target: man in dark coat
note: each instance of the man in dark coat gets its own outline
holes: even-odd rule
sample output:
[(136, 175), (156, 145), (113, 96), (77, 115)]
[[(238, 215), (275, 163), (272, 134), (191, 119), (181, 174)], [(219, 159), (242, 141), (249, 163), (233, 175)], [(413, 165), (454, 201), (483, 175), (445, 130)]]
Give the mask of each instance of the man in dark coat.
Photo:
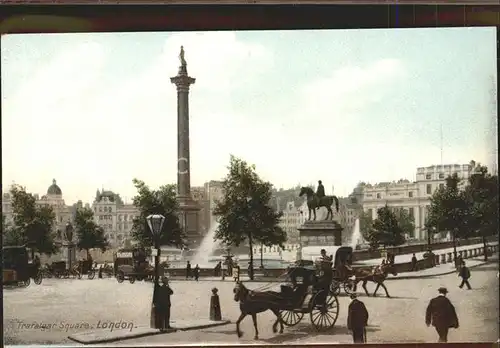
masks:
[(446, 288), (442, 287), (438, 289), (439, 295), (431, 300), (427, 308), (425, 321), (427, 326), (433, 325), (438, 333), (440, 343), (446, 343), (448, 334), (449, 328), (458, 328), (459, 326), (458, 319), (455, 308), (451, 302), (446, 296), (447, 292), (448, 292)]
[(347, 327), (352, 333), (354, 343), (366, 343), (366, 328), (369, 317), (366, 307), (362, 301), (358, 300), (356, 294), (351, 294), (352, 301), (349, 305), (348, 310)]
[(158, 320), (157, 327), (161, 330), (170, 329), (170, 313), (171, 303), (170, 296), (173, 295), (173, 291), (169, 286), (168, 280), (165, 276), (162, 280), (163, 285), (158, 287), (156, 293), (155, 291), (156, 298), (154, 302), (157, 312), (157, 316)]
[(198, 264), (195, 265), (197, 266), (195, 266), (193, 274), (194, 274), (194, 278), (197, 282), (199, 279), (200, 269)]
[(417, 259), (415, 254), (414, 252), (411, 260), (412, 271), (416, 271)]
[(190, 276), (191, 278), (191, 266), (190, 261), (187, 261), (186, 268), (186, 281)]
[(321, 180), (319, 180), (316, 194), (319, 199), (320, 199), (325, 196), (325, 192), (324, 187)]
[(462, 279), (462, 281), (460, 285), (459, 284), (459, 288), (463, 288), (464, 285), (466, 285), (468, 290), (472, 289), (468, 281), (470, 277), (470, 271), (468, 267), (466, 267), (465, 261), (462, 261), (462, 263), (461, 267), (459, 271), (459, 277), (463, 278)]

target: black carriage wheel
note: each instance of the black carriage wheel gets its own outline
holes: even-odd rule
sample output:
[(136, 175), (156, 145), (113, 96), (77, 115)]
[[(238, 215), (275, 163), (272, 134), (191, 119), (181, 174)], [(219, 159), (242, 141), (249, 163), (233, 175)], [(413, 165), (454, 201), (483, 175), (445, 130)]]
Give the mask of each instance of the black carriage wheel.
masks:
[(135, 283), (135, 279), (136, 280), (134, 276), (130, 276), (129, 278), (129, 282), (132, 284)]
[(280, 312), (280, 316), (282, 321), (284, 325), (291, 327), (297, 325), (302, 319), (304, 315), (304, 313), (291, 311), (287, 310), (281, 310)]
[(354, 282), (350, 280), (348, 280), (348, 281), (344, 283), (344, 290), (347, 295), (350, 295), (354, 293)]
[(340, 283), (337, 281), (335, 280), (334, 279), (330, 285), (330, 293), (336, 296), (338, 296), (340, 293)]
[(124, 276), (123, 272), (119, 272), (116, 277), (118, 282), (118, 283), (122, 283), (124, 280)]
[(92, 280), (92, 278), (93, 280), (95, 276), (95, 272), (94, 270), (90, 270), (88, 274), (88, 279)]
[(33, 279), (35, 284), (38, 285), (40, 285), (42, 282), (43, 277), (42, 272), (37, 272), (37, 273)]
[(327, 294), (325, 299), (325, 293), (323, 290), (319, 290), (314, 296), (311, 300), (310, 307), (310, 316), (311, 322), (318, 331), (323, 331), (332, 328), (335, 324), (337, 320), (339, 312), (339, 305), (338, 301), (337, 296), (331, 294)]

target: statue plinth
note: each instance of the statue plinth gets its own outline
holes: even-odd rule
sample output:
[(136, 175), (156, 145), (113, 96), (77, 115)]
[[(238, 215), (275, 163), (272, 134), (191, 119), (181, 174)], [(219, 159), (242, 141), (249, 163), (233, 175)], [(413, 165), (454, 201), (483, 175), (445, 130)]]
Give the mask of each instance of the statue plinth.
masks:
[(324, 220), (322, 221), (306, 221), (305, 223), (298, 227), (300, 238), (302, 241), (302, 237), (324, 237), (333, 236), (334, 242), (334, 246), (342, 246), (342, 234), (343, 228), (337, 221), (333, 220)]

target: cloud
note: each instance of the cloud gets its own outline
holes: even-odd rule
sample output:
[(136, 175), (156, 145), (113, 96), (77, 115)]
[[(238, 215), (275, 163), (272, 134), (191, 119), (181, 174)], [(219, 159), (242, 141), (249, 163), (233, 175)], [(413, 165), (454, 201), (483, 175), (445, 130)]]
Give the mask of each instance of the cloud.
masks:
[(347, 125), (356, 119), (355, 115), (364, 111), (373, 103), (379, 101), (394, 91), (395, 84), (406, 76), (405, 66), (398, 59), (382, 59), (365, 66), (347, 66), (334, 70), (329, 76), (315, 80), (305, 86), (301, 92), (303, 109), (299, 109), (303, 114), (318, 120), (333, 120)]
[[(191, 146), (193, 183), (199, 183), (218, 176), (217, 170), (206, 170), (202, 168), (224, 168), (228, 161), (225, 151), (236, 138), (222, 133), (231, 128), (239, 128), (238, 112), (231, 107), (231, 93), (236, 89), (243, 89), (259, 81), (256, 71), (264, 72), (273, 65), (272, 53), (260, 44), (241, 41), (234, 32), (212, 32), (208, 33), (174, 33), (165, 37), (161, 54), (137, 62), (135, 71), (125, 71), (111, 77), (107, 71), (111, 64), (119, 65), (111, 50), (98, 40), (73, 45), (56, 54), (31, 77), (25, 79), (18, 90), (6, 102), (2, 124), (17, 134), (3, 134), (3, 144), (18, 144), (9, 150), (4, 147), (7, 173), (20, 182), (34, 181), (30, 176), (35, 172), (49, 182), (54, 177), (75, 187), (66, 187), (67, 197), (78, 198), (77, 192), (93, 193), (98, 182), (119, 191), (130, 191), (132, 177), (138, 176), (155, 186), (175, 180), (177, 151), (176, 100), (175, 86), (171, 84), (170, 77), (177, 74), (179, 48), (184, 45), (189, 74), (198, 79), (191, 90)], [(10, 63), (7, 71), (15, 71), (15, 64)], [(20, 133), (24, 134), (21, 143), (18, 138)], [(79, 188), (74, 182), (82, 182)], [(213, 154), (211, 161), (207, 155)]]

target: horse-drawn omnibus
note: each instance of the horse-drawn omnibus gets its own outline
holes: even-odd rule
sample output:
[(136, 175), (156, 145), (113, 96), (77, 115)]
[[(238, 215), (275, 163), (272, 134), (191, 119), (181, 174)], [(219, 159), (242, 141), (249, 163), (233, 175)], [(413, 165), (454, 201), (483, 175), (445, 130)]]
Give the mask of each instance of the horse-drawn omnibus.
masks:
[(128, 248), (118, 250), (114, 255), (114, 272), (119, 283), (121, 283), (126, 279), (133, 283), (137, 280), (151, 279), (154, 273), (154, 269), (147, 260), (146, 252), (144, 248)]
[(33, 278), (35, 284), (39, 285), (42, 281), (42, 273), (40, 270), (40, 265), (29, 261), (29, 250), (24, 246), (7, 246), (2, 248), (2, 258), (3, 270), (2, 285), (12, 285), (25, 287), (29, 286), (32, 278)]

